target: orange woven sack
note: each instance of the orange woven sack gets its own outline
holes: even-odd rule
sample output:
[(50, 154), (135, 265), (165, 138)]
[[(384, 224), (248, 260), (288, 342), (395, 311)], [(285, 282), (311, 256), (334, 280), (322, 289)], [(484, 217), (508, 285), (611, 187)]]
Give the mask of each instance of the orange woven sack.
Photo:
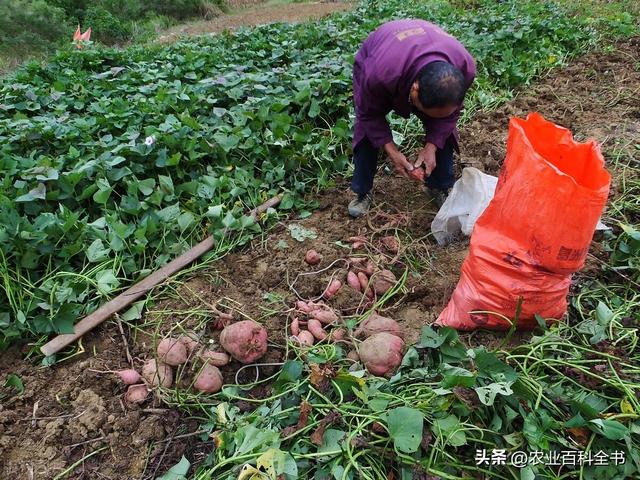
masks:
[(470, 251), (462, 267), (461, 278), (448, 304), (435, 323), (463, 330), (482, 328), (501, 330), (509, 328), (515, 313), (520, 297), (523, 301), (517, 327), (525, 329), (535, 328), (535, 314), (547, 319), (559, 319), (566, 313), (571, 274), (582, 268), (598, 221), (608, 197), (610, 176), (604, 167), (604, 161), (598, 145), (594, 140), (583, 143), (575, 142), (570, 131), (546, 120), (539, 113), (531, 113), (526, 119), (514, 118), (510, 119), (506, 158), (500, 173), (494, 197), (476, 223), (470, 241)]

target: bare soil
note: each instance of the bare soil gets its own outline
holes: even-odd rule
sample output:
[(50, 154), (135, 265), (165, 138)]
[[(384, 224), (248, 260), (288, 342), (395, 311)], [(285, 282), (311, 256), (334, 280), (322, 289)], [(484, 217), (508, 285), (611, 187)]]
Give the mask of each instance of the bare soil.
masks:
[[(381, 173), (376, 180), (376, 204), (368, 219), (351, 220), (345, 213), (350, 196), (347, 180), (338, 181), (337, 186), (319, 195), (320, 209), (307, 219), (293, 218), (272, 230), (270, 234), (166, 290), (137, 325), (125, 325), (126, 343), (137, 367), (150, 356), (154, 338), (177, 328), (195, 331), (215, 345), (218, 333), (212, 327), (212, 304), (234, 313), (235, 318), (253, 318), (267, 325), (272, 347), (265, 361), (276, 362), (283, 360), (287, 324), (296, 294), (306, 298), (319, 296), (333, 275), (345, 275), (344, 257), (366, 254), (392, 269), (399, 278), (406, 268), (409, 272), (404, 292), (393, 299), (382, 313), (397, 319), (405, 330), (409, 342), (416, 340), (423, 325), (432, 322), (446, 303), (458, 279), (459, 270), (466, 253), (466, 241), (439, 249), (427, 237), (435, 209), (414, 182)], [(0, 478), (31, 479), (51, 479), (72, 466), (66, 479), (153, 479), (179, 460), (183, 454), (194, 463), (202, 462), (213, 449), (212, 441), (202, 441), (196, 433), (200, 423), (154, 397), (140, 406), (126, 405), (122, 399), (125, 388), (113, 375), (95, 372), (127, 368), (125, 345), (115, 322), (109, 322), (83, 339), (76, 356), (47, 369), (25, 358), (30, 347), (14, 347), (0, 357), (1, 378), (13, 373), (22, 379), (26, 390), (20, 396), (7, 387), (0, 387)], [(640, 40), (636, 38), (619, 44), (616, 50), (590, 54), (526, 89), (511, 102), (492, 112), (480, 113), (462, 129), (462, 153), (459, 166), (473, 165), (496, 175), (504, 157), (508, 118), (537, 110), (550, 119), (573, 130), (578, 138), (594, 137), (602, 143), (606, 157), (618, 180), (624, 175), (624, 164), (638, 158), (637, 142), (640, 135), (640, 83), (639, 60)], [(503, 336), (489, 331), (462, 335), (468, 345), (498, 345)], [(353, 315), (359, 299), (345, 292), (329, 302), (344, 315)], [(318, 236), (299, 242), (292, 238), (286, 226), (296, 223)], [(385, 250), (379, 240), (386, 235), (396, 235), (402, 248), (399, 257)], [(338, 244), (355, 235), (366, 236), (365, 248), (353, 251)], [(324, 258), (316, 268), (305, 264), (302, 257), (308, 248), (315, 248)], [(224, 368), (225, 381), (233, 382), (239, 365), (235, 362)], [(242, 383), (251, 381), (256, 371), (248, 369), (238, 378)], [(276, 372), (277, 365), (261, 369), (261, 377)], [(269, 394), (268, 386), (252, 393), (257, 397)], [(512, 342), (527, 342), (528, 334), (520, 334)], [(588, 263), (587, 270), (597, 272), (597, 263)]]
[(226, 30), (232, 30), (245, 26), (253, 26), (280, 22), (295, 23), (320, 18), (335, 12), (344, 11), (353, 8), (353, 2), (342, 0), (338, 1), (278, 4), (265, 4), (249, 0), (241, 2), (237, 5), (244, 7), (208, 20), (202, 20), (173, 27), (158, 37), (158, 41), (165, 43), (172, 42), (182, 36), (190, 36), (203, 35), (222, 32)]

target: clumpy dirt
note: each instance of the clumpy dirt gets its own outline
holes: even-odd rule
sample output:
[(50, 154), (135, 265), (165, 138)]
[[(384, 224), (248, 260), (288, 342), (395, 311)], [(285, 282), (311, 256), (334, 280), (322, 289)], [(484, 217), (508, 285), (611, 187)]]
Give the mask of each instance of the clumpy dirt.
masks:
[(249, 1), (237, 5), (246, 7), (228, 14), (224, 14), (210, 20), (203, 20), (173, 27), (158, 37), (158, 41), (162, 43), (169, 43), (183, 36), (203, 35), (222, 32), (226, 30), (232, 30), (245, 26), (253, 26), (281, 22), (294, 23), (321, 18), (332, 13), (352, 9), (354, 4), (348, 1), (312, 2), (307, 3), (277, 4), (263, 4), (247, 7), (246, 4), (257, 3)]
[[(17, 395), (6, 388), (0, 391), (0, 478), (31, 479), (51, 479), (79, 460), (97, 450), (103, 450), (77, 467), (67, 478), (143, 479), (154, 477), (178, 461), (183, 453), (197, 451), (184, 438), (167, 442), (171, 437), (196, 431), (199, 424), (174, 410), (168, 409), (157, 400), (150, 400), (142, 407), (125, 405), (121, 399), (125, 389), (113, 374), (96, 372), (127, 367), (124, 348), (115, 325), (110, 325), (83, 339), (83, 353), (51, 368), (40, 367), (22, 359), (27, 350), (15, 348), (3, 353), (0, 364), (3, 375), (14, 374), (21, 378), (25, 388), (23, 395)], [(170, 451), (164, 452), (167, 444), (171, 447)]]
[(626, 165), (639, 155), (635, 145), (640, 137), (640, 72), (638, 66), (640, 59), (640, 37), (635, 37), (617, 45), (615, 50), (606, 53), (596, 52), (577, 59), (563, 69), (551, 72), (546, 78), (519, 92), (514, 100), (501, 106), (494, 111), (478, 113), (463, 130), (462, 147), (462, 162), (464, 166), (484, 166), (486, 172), (496, 175), (506, 153), (506, 140), (509, 118), (514, 116), (523, 117), (528, 113), (536, 111), (558, 124), (571, 130), (577, 140), (595, 139), (601, 144), (608, 168), (615, 173), (620, 173), (619, 156)]
[[(431, 323), (446, 304), (455, 286), (468, 246), (464, 241), (439, 249), (428, 236), (430, 222), (437, 211), (416, 184), (380, 172), (376, 180), (376, 204), (368, 219), (351, 220), (345, 213), (350, 196), (347, 180), (339, 180), (334, 188), (319, 196), (320, 209), (307, 219), (292, 218), (249, 246), (176, 283), (168, 284), (140, 321), (125, 325), (125, 344), (115, 322), (109, 322), (84, 338), (75, 356), (47, 369), (24, 359), (30, 347), (14, 347), (0, 356), (2, 378), (15, 373), (26, 386), (22, 395), (7, 387), (0, 387), (0, 478), (50, 479), (73, 466), (66, 479), (152, 479), (163, 473), (184, 455), (197, 465), (213, 450), (212, 442), (200, 440), (198, 421), (152, 397), (138, 407), (123, 403), (124, 386), (112, 374), (100, 372), (128, 367), (127, 347), (137, 368), (150, 355), (157, 336), (183, 331), (194, 332), (217, 349), (218, 330), (213, 329), (214, 308), (233, 313), (235, 319), (251, 318), (264, 324), (269, 329), (270, 352), (264, 361), (277, 363), (285, 359), (286, 331), (296, 293), (305, 299), (318, 297), (334, 275), (341, 279), (346, 273), (345, 257), (365, 254), (400, 277), (407, 269), (405, 287), (380, 313), (396, 318), (403, 327), (409, 342), (416, 340), (423, 325)], [(509, 117), (535, 111), (572, 130), (579, 139), (593, 137), (600, 141), (615, 179), (611, 195), (616, 195), (616, 185), (627, 171), (624, 166), (638, 159), (637, 143), (640, 132), (640, 73), (638, 69), (638, 38), (619, 44), (615, 52), (589, 54), (523, 91), (513, 101), (492, 112), (480, 113), (461, 130), (462, 150), (459, 166), (473, 165), (496, 175), (506, 152), (504, 148)], [(362, 309), (359, 297), (346, 290), (328, 302), (347, 317)], [(505, 335), (488, 331), (460, 335), (468, 346), (498, 347)], [(297, 223), (317, 236), (300, 242), (292, 238), (286, 226)], [(402, 247), (398, 255), (388, 251), (380, 241), (386, 235), (396, 235)], [(313, 247), (324, 257), (319, 265), (311, 268), (303, 260), (305, 251)], [(239, 363), (234, 362), (223, 369), (226, 382), (234, 382)], [(365, 236), (365, 247), (353, 251), (347, 239), (352, 236)], [(250, 367), (239, 374), (240, 383), (251, 383), (257, 371)], [(247, 395), (259, 398), (270, 394), (268, 382)], [(277, 372), (278, 365), (260, 368), (261, 379)], [(594, 243), (593, 255), (606, 261), (606, 253)], [(516, 334), (510, 343), (526, 342), (529, 334)], [(589, 262), (585, 271), (597, 273), (597, 263)], [(240, 403), (242, 409), (254, 408), (248, 402)]]

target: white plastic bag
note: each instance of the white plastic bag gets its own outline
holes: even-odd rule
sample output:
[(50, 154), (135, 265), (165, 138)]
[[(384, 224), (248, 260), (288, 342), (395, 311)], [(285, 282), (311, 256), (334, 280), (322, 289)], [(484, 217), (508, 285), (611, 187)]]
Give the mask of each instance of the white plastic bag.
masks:
[(461, 178), (455, 183), (450, 193), (431, 224), (431, 230), (439, 245), (445, 245), (461, 232), (468, 236), (472, 233), (474, 224), (494, 196), (497, 181), (497, 177), (486, 174), (473, 167), (468, 167), (463, 169)]

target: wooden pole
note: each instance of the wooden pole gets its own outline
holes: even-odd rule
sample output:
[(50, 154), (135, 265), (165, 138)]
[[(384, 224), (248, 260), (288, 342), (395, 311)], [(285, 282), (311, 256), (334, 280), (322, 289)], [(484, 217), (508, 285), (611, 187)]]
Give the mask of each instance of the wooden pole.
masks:
[[(46, 356), (52, 355), (69, 345), (122, 309), (139, 298), (214, 247), (215, 242), (213, 236), (209, 236), (189, 250), (111, 300), (83, 319), (74, 326), (74, 333), (58, 335), (40, 348), (41, 352)], [(269, 208), (275, 207), (280, 203), (282, 196), (277, 195), (248, 213), (256, 221), (258, 216)]]

